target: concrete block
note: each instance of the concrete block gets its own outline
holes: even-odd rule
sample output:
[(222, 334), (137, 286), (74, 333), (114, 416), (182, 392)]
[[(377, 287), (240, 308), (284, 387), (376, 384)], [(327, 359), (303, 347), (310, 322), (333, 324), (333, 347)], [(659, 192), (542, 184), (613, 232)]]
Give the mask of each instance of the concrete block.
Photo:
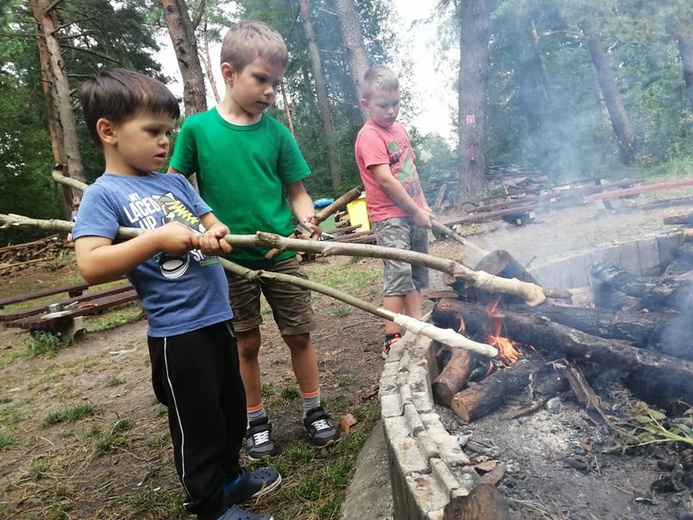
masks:
[(399, 393), (395, 394), (381, 396), (381, 414), (383, 418), (396, 417), (403, 415), (403, 404), (400, 397)]
[(405, 403), (404, 408), (404, 416), (407, 423), (410, 434), (413, 437), (420, 433), (425, 429), (423, 424), (415, 407), (412, 403)]
[(431, 473), (446, 494), (450, 497), (454, 491), (462, 487), (456, 478), (448, 468), (445, 462), (439, 459), (429, 459), (429, 464), (431, 468)]
[(427, 458), (425, 459), (419, 450), (416, 441), (410, 437), (397, 439), (390, 439), (392, 447), (397, 459), (396, 462), (400, 469), (403, 476), (409, 476), (415, 473), (424, 474), (430, 473), (430, 469)]
[(423, 511), (427, 519), (429, 514), (445, 507), (449, 501), (449, 495), (442, 490), (434, 478), (429, 474), (413, 474), (406, 477), (407, 484), (411, 491), (420, 511)]
[(637, 241), (638, 257), (639, 255), (642, 276), (658, 276), (662, 273), (662, 268), (659, 255), (658, 241), (656, 237), (648, 237), (650, 238), (642, 239)]
[(409, 431), (407, 422), (403, 416), (399, 417), (395, 417), (383, 419), (384, 430), (386, 437), (389, 441), (401, 440), (409, 437)]
[(417, 434), (415, 439), (423, 456), (427, 459), (435, 458), (439, 458), (440, 456), (438, 447), (429, 434), (425, 430)]
[(412, 391), (412, 398), (413, 402), (417, 409), (418, 413), (430, 413), (433, 409), (433, 401), (430, 392), (416, 392)]

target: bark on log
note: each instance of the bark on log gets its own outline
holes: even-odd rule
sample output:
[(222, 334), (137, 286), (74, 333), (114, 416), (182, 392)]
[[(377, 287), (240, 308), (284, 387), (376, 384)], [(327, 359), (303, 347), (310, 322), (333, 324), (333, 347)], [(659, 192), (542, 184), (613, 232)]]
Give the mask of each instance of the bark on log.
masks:
[(451, 351), (451, 357), (441, 372), (432, 384), (432, 392), (436, 403), (450, 407), (453, 396), (462, 389), (467, 382), (471, 373), (475, 357), (471, 352), (461, 349), (455, 349)]
[(509, 399), (520, 393), (529, 383), (531, 378), (541, 369), (541, 365), (536, 362), (538, 356), (528, 356), (505, 368), (497, 370), (480, 382), (454, 395), (451, 401), (451, 407), (462, 421), (467, 423), (484, 416), (499, 407)]
[(509, 513), (509, 507), (506, 500), (501, 493), (495, 486), (488, 484), (479, 484), (466, 496), (459, 496), (453, 497), (449, 503), (445, 506), (443, 520), (507, 520), (510, 518)]
[(600, 337), (627, 341), (637, 347), (660, 351), (668, 355), (684, 359), (693, 360), (693, 326), (684, 315), (677, 313), (667, 313), (601, 309), (567, 306), (547, 305), (534, 309), (523, 306), (514, 306), (509, 309), (514, 312), (547, 317), (552, 321)]
[(603, 284), (607, 285), (625, 294), (641, 299), (643, 306), (651, 309), (664, 306), (684, 312), (693, 308), (693, 282), (663, 277), (638, 277), (612, 264), (604, 262), (599, 262), (592, 265), (590, 272), (591, 276)]
[[(680, 398), (687, 402), (693, 402), (693, 362), (634, 347), (625, 342), (617, 340), (610, 340), (584, 333), (573, 328), (552, 322), (545, 317), (523, 315), (504, 310), (497, 312), (502, 316), (505, 329), (509, 338), (515, 341), (534, 346), (535, 348), (620, 369), (628, 375), (628, 383), (633, 392), (652, 402), (665, 405)], [(466, 325), (466, 330), (471, 334), (483, 330), (483, 325), (487, 317), (487, 310), (479, 306), (455, 300), (443, 299), (434, 308), (432, 319), (436, 323), (436, 315), (444, 308), (446, 313), (453, 312), (462, 315)]]

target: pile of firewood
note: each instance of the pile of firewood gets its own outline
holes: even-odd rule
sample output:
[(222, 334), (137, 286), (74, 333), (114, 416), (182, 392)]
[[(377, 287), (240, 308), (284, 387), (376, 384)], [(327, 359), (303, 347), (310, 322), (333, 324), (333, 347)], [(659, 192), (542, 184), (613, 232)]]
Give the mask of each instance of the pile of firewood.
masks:
[(71, 245), (58, 235), (56, 234), (37, 240), (20, 244), (10, 245), (0, 248), (0, 274), (5, 276), (13, 273), (35, 264), (58, 261), (66, 252), (72, 249)]
[[(613, 371), (635, 397), (674, 412), (680, 404), (693, 405), (693, 283), (689, 276), (691, 270), (681, 273), (682, 260), (676, 273), (655, 277), (636, 276), (608, 263), (596, 263), (590, 268), (595, 307), (578, 307), (561, 300), (549, 300), (539, 307), (531, 308), (511, 296), (500, 296), (464, 286), (449, 279), (451, 290), (440, 293), (432, 314), (432, 321), (436, 326), (455, 329), (476, 340), (496, 345), (501, 352), (500, 358), (491, 362), (467, 351), (437, 347), (438, 375), (432, 386), (437, 403), (451, 407), (463, 422), (470, 422), (495, 410), (532, 384), (534, 402), (528, 408), (507, 413), (515, 416), (535, 410), (562, 391), (571, 390), (579, 402), (593, 413), (600, 415), (599, 400), (589, 382), (605, 370)], [(505, 251), (491, 253), (482, 267), (493, 274), (532, 281), (531, 277)], [(679, 256), (693, 266), (693, 257), (689, 243), (682, 243)], [(511, 345), (508, 350), (502, 348), (504, 343)]]

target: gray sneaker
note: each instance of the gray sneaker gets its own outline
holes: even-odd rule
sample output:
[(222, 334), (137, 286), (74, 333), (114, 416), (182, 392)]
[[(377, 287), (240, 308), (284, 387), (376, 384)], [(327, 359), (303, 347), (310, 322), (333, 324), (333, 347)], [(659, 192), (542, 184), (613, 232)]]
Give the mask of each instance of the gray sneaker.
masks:
[(254, 421), (250, 421), (246, 436), (246, 448), (248, 455), (251, 460), (258, 460), (265, 456), (269, 457), (277, 455), (278, 451), (271, 437), (272, 428), (267, 417)]
[(309, 410), (304, 420), (304, 425), (308, 432), (309, 437), (312, 443), (317, 447), (321, 448), (330, 446), (338, 443), (341, 439), (341, 434), (340, 429), (336, 428), (331, 418), (321, 406)]

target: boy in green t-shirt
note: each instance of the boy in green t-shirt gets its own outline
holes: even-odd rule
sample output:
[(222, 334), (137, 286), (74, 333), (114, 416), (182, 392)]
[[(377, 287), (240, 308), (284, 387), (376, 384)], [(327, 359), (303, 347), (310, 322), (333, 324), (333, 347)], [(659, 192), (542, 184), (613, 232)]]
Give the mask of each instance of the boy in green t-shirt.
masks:
[[(262, 22), (243, 21), (234, 25), (224, 37), (221, 53), (221, 71), (226, 87), (224, 98), (217, 107), (186, 119), (176, 142), (169, 172), (179, 172), (189, 176), (196, 172), (201, 196), (212, 208), (216, 216), (236, 234), (253, 234), (258, 230), (289, 236), (293, 231), (291, 212), (313, 231), (312, 239), (320, 236), (320, 228), (309, 223), (314, 214), (314, 205), (301, 181), (311, 173), (287, 127), (263, 112), (272, 104), (288, 63), (288, 51), (280, 34)], [(286, 283), (250, 281), (227, 272), (238, 342), (241, 373), (244, 384), (249, 427), (246, 436), (248, 455), (254, 459), (277, 454), (277, 449), (271, 437), (272, 428), (262, 402), (260, 369), (258, 357), (261, 340), (260, 294), (265, 294), (280, 332), (290, 350), (292, 366), (301, 391), (304, 423), (312, 443), (321, 448), (340, 441), (340, 432), (321, 405), (317, 356), (309, 334), (315, 326), (310, 291)], [(252, 248), (235, 248), (226, 258), (251, 269), (261, 269), (305, 277), (294, 252), (286, 251), (270, 260), (265, 258), (268, 249)], [(285, 190), (290, 204), (286, 203)]]

